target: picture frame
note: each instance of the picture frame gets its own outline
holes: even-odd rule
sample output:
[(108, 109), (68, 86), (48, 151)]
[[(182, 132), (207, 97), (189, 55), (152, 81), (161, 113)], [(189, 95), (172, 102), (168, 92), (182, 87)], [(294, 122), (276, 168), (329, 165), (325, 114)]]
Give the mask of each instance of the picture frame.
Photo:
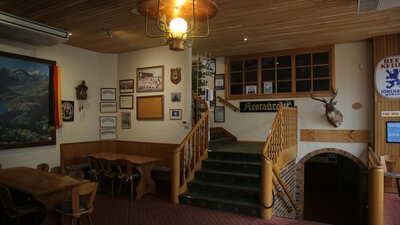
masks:
[(225, 121), (225, 107), (223, 106), (215, 106), (214, 109), (214, 122), (220, 123), (224, 123)]
[(116, 113), (117, 111), (117, 103), (115, 102), (100, 102), (100, 113)]
[(246, 85), (245, 88), (246, 94), (257, 94), (257, 85)]
[(74, 101), (69, 101), (63, 100), (61, 105), (62, 117), (62, 118), (64, 122), (70, 122), (74, 121)]
[(120, 80), (119, 83), (119, 93), (121, 94), (130, 93), (134, 93), (134, 79), (127, 79), (123, 80)]
[(174, 92), (172, 93), (171, 94), (171, 102), (181, 102), (181, 92)]
[(386, 121), (386, 143), (400, 143), (400, 121)]
[[(8, 149), (49, 145), (56, 145), (56, 139), (54, 95), (56, 90), (54, 88), (58, 78), (54, 73), (56, 62), (54, 61), (4, 52), (0, 51), (0, 69), (2, 72), (1, 83), (7, 87), (7, 91), (0, 95), (1, 108), (0, 119), (0, 149)], [(28, 79), (27, 74), (40, 74), (40, 79)], [(17, 97), (19, 107), (15, 107), (15, 104), (11, 104)], [(19, 71), (19, 76), (13, 76), (12, 71)], [(24, 108), (24, 114), (19, 111), (24, 106), (29, 106)], [(11, 72), (10, 68), (13, 68)]]
[(120, 95), (119, 98), (119, 108), (122, 109), (133, 109), (133, 95)]
[(115, 116), (101, 116), (99, 117), (100, 127), (103, 128), (115, 128), (117, 125), (117, 117)]
[(164, 95), (156, 95), (154, 96), (140, 96), (136, 97), (137, 111), (137, 120), (164, 120)]
[(116, 129), (100, 129), (100, 140), (115, 140), (116, 138)]
[(225, 89), (224, 84), (224, 74), (216, 74), (214, 78), (214, 89), (217, 90), (223, 90)]
[(131, 129), (131, 112), (121, 112), (121, 129)]
[(269, 82), (263, 82), (263, 93), (265, 94), (269, 93), (267, 94), (272, 94), (273, 92), (273, 82), (271, 81), (267, 81)]
[(149, 92), (163, 92), (164, 88), (164, 66), (153, 66), (155, 67), (151, 67), (137, 68), (137, 91), (138, 93)]
[(116, 99), (116, 88), (100, 88), (100, 91), (101, 101), (115, 101)]
[(169, 113), (170, 120), (181, 120), (182, 118), (182, 110), (180, 109), (170, 109), (170, 115)]
[(216, 74), (216, 59), (209, 59), (210, 75), (211, 76), (217, 75)]

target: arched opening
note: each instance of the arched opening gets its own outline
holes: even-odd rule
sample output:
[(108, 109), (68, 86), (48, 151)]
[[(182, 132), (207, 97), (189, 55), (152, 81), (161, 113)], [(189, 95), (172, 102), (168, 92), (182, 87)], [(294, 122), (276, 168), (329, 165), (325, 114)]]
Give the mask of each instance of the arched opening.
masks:
[(303, 218), (307, 220), (315, 221), (332, 224), (362, 224), (362, 207), (360, 207), (361, 173), (361, 169), (359, 165), (351, 159), (343, 155), (332, 152), (325, 152), (313, 156), (304, 162), (304, 199)]

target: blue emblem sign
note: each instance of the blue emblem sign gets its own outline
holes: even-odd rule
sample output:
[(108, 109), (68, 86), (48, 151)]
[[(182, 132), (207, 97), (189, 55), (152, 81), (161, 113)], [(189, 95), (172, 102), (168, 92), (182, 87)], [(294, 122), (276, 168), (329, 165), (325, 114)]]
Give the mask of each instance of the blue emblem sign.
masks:
[(375, 73), (375, 83), (378, 93), (383, 96), (389, 98), (400, 98), (400, 56), (392, 56), (382, 59), (378, 64)]

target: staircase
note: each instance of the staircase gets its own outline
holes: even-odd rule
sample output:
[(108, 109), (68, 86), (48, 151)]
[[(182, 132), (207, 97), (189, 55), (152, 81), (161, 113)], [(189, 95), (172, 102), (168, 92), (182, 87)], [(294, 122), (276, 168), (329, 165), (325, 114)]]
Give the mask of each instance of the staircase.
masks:
[(238, 144), (235, 137), (221, 128), (210, 128), (210, 134), (211, 138), (209, 145), (210, 152), (207, 159), (202, 161), (202, 169), (195, 172), (195, 179), (188, 183), (188, 191), (178, 196), (181, 203), (213, 209), (240, 213), (260, 217), (259, 198), (259, 191), (260, 181), (259, 174), (261, 170), (261, 158), (262, 144)]

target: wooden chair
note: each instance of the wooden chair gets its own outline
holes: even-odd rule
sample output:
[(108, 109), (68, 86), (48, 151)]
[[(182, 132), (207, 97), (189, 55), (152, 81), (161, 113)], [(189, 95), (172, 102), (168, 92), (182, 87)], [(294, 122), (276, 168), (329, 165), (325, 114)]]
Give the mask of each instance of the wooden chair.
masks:
[(38, 164), (37, 167), (38, 170), (49, 172), (49, 165), (46, 163), (40, 163), (42, 164)]
[(50, 170), (51, 173), (60, 174), (65, 174), (65, 169), (60, 166), (54, 166), (56, 167), (52, 167)]
[[(15, 221), (15, 224), (19, 225), (22, 217), (39, 215), (44, 216), (44, 206), (39, 203), (40, 202), (35, 201), (31, 201), (15, 202), (8, 187), (4, 186), (5, 185), (0, 184), (0, 201), (1, 205), (0, 206), (4, 215)], [(4, 221), (0, 221), (2, 225), (3, 224), (9, 224)], [(29, 218), (32, 223), (32, 218)], [(44, 218), (40, 218), (41, 221)]]
[(131, 200), (133, 201), (134, 199), (134, 180), (140, 176), (140, 174), (138, 172), (134, 171), (134, 166), (130, 161), (123, 159), (118, 159), (117, 161), (116, 159), (116, 163), (118, 174), (118, 179), (120, 183), (119, 186), (119, 193), (118, 191), (119, 195), (121, 191), (121, 187), (123, 183), (130, 183)]
[[(379, 157), (384, 170), (384, 176), (387, 178), (391, 178), (389, 184), (385, 181), (385, 186), (389, 186), (392, 187), (397, 186), (397, 191), (400, 197), (400, 157), (391, 155), (384, 155)], [(396, 183), (394, 186), (393, 183), (393, 178), (396, 179)]]
[(99, 161), (100, 167), (102, 171), (102, 180), (106, 179), (110, 181), (111, 183), (111, 197), (113, 197), (114, 191), (114, 186), (115, 180), (117, 177), (118, 173), (113, 170), (113, 165), (115, 165), (113, 161), (110, 161), (106, 159), (102, 158), (100, 158)]
[(56, 211), (65, 216), (71, 217), (71, 225), (76, 224), (80, 224), (80, 218), (82, 215), (86, 215), (90, 224), (92, 225), (91, 214), (93, 212), (94, 200), (97, 192), (98, 182), (88, 182), (82, 184), (78, 187), (73, 189), (71, 196), (71, 201), (63, 203), (56, 207)]
[(99, 182), (99, 185), (101, 185), (101, 175), (103, 171), (100, 169), (99, 160), (91, 156), (86, 156), (85, 159), (89, 167), (88, 176), (87, 180), (88, 179), (90, 180)]

